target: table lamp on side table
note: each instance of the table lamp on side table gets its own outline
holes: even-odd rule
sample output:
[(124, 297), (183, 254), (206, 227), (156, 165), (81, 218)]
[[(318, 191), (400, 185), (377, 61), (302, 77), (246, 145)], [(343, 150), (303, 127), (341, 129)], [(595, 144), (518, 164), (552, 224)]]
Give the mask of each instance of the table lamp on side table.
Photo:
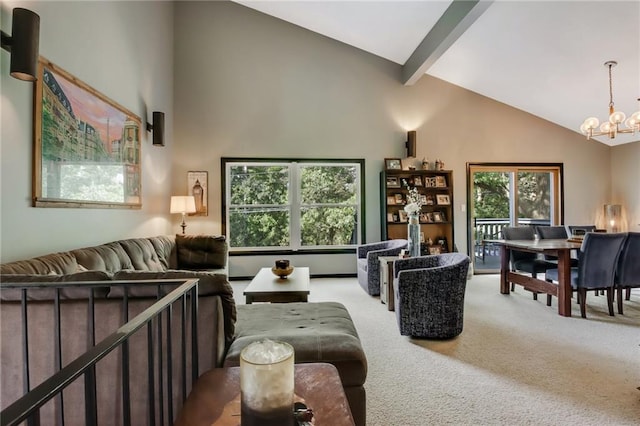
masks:
[(182, 227), (182, 234), (185, 234), (186, 223), (185, 220), (185, 215), (188, 213), (195, 213), (196, 211), (195, 200), (193, 196), (171, 196), (170, 214), (181, 213), (182, 215), (182, 222), (180, 226)]

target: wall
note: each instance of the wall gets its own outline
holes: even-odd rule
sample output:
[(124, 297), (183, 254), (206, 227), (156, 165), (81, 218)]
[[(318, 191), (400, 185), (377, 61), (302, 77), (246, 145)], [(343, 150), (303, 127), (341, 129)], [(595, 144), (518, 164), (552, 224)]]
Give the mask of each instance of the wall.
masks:
[(169, 2), (15, 2), (3, 1), (0, 5), (2, 10), (1, 29), (11, 34), (11, 9), (24, 6), (40, 15), (40, 54), (113, 100), (140, 116), (144, 124), (154, 110), (164, 111), (166, 119), (166, 146), (162, 148), (152, 146), (149, 133), (143, 132), (142, 149), (142, 210), (107, 209), (31, 208), (32, 144), (32, 84), (9, 77), (9, 52), (1, 51), (1, 150), (0, 260), (4, 262), (131, 237), (172, 233), (176, 231), (168, 214), (171, 185), (171, 158), (173, 151), (173, 4)]
[[(565, 222), (570, 223), (592, 223), (610, 194), (610, 147), (521, 111), (429, 76), (423, 76), (415, 86), (405, 87), (400, 82), (400, 66), (357, 49), (231, 2), (182, 2), (175, 5), (175, 129), (180, 148), (173, 160), (173, 191), (185, 191), (184, 176), (189, 169), (209, 171), (210, 215), (204, 218), (190, 218), (188, 232), (221, 232), (220, 191), (220, 156), (255, 157), (364, 158), (366, 162), (366, 241), (375, 241), (380, 238), (378, 181), (384, 157), (403, 157), (407, 130), (417, 130), (417, 158), (441, 159), (454, 173), (454, 183), (456, 244), (461, 251), (466, 251), (466, 214), (461, 210), (466, 201), (466, 162), (563, 162), (565, 174)], [(355, 255), (292, 256), (293, 263), (310, 265), (312, 273), (354, 273)], [(273, 257), (231, 257), (231, 276), (251, 276), (260, 266), (271, 265)]]
[(612, 147), (611, 163), (612, 175), (612, 191), (610, 203), (622, 205), (626, 216), (627, 227), (629, 231), (640, 232), (640, 141), (636, 142)]

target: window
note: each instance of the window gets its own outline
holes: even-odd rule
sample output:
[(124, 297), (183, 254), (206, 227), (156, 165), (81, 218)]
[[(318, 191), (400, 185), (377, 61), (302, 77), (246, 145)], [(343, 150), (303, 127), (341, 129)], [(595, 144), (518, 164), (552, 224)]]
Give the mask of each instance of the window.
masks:
[(279, 160), (273, 159), (257, 160), (223, 158), (223, 226), (231, 251), (303, 250), (352, 248), (360, 242), (363, 226), (361, 207), (364, 203), (362, 186), (363, 160)]

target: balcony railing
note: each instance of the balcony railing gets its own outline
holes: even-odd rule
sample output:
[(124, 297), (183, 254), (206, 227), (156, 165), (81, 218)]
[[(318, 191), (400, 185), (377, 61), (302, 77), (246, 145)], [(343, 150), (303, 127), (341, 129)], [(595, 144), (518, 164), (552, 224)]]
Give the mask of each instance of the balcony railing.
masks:
[[(130, 389), (130, 359), (129, 340), (139, 330), (146, 326), (147, 356), (147, 415), (146, 424), (168, 425), (173, 423), (174, 410), (173, 367), (179, 368), (182, 402), (187, 398), (188, 386), (196, 380), (198, 373), (198, 326), (198, 279), (183, 280), (143, 280), (135, 282), (135, 286), (157, 286), (157, 301), (132, 319), (127, 318), (129, 299), (126, 290), (122, 302), (126, 323), (95, 345), (95, 321), (100, 319), (95, 317), (95, 289), (106, 286), (104, 282), (32, 283), (1, 283), (2, 291), (21, 292), (19, 301), (22, 313), (22, 329), (25, 394), (3, 410), (0, 414), (0, 424), (4, 426), (17, 425), (24, 421), (29, 425), (41, 425), (40, 409), (51, 400), (57, 401), (56, 419), (47, 418), (47, 422), (64, 425), (65, 417), (62, 400), (63, 390), (80, 378), (84, 376), (84, 418), (87, 425), (98, 424), (98, 412), (96, 364), (116, 349), (120, 348), (121, 368), (111, 374), (120, 374), (120, 399), (122, 406), (120, 419), (113, 418), (114, 424), (131, 425), (131, 402), (142, 389)], [(30, 365), (30, 349), (36, 342), (29, 342), (29, 327), (27, 321), (30, 304), (43, 304), (29, 296), (43, 289), (54, 290), (54, 317), (52, 323), (52, 334), (55, 340), (55, 353), (49, 355), (55, 361), (57, 372), (32, 389), (29, 385)], [(62, 355), (63, 328), (60, 321), (61, 291), (66, 288), (83, 288), (87, 290), (90, 347), (86, 352), (64, 366), (60, 362)], [(178, 320), (180, 355), (176, 363), (172, 359), (172, 346), (175, 342), (171, 330), (174, 319), (173, 308), (176, 304), (181, 306)], [(113, 287), (131, 285), (130, 282), (109, 281), (107, 285)], [(167, 286), (179, 286), (165, 295)], [(188, 324), (191, 332), (188, 337)], [(109, 410), (108, 406), (99, 408)], [(137, 352), (134, 356), (143, 355)]]

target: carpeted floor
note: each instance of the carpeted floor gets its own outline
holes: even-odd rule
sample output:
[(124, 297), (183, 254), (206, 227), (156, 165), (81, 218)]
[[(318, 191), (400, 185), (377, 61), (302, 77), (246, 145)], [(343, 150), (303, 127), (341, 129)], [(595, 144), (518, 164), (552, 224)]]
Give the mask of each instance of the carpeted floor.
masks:
[[(640, 292), (632, 293), (631, 301), (625, 301), (625, 315), (607, 316), (606, 297), (587, 294), (587, 319), (580, 318), (579, 305), (573, 304), (573, 318), (559, 317), (556, 305), (547, 308), (544, 296), (537, 301), (519, 286), (510, 296), (499, 294), (498, 275), (478, 275), (468, 282), (465, 303), (465, 325), (461, 336), (449, 341), (418, 340), (399, 335), (394, 314), (376, 297), (370, 297), (358, 286), (356, 279), (312, 279), (310, 301), (339, 301), (349, 309), (359, 333), (368, 359), (367, 394), (367, 426), (479, 425), (640, 425), (640, 318)], [(242, 292), (248, 281), (232, 282), (238, 303), (244, 303)]]

